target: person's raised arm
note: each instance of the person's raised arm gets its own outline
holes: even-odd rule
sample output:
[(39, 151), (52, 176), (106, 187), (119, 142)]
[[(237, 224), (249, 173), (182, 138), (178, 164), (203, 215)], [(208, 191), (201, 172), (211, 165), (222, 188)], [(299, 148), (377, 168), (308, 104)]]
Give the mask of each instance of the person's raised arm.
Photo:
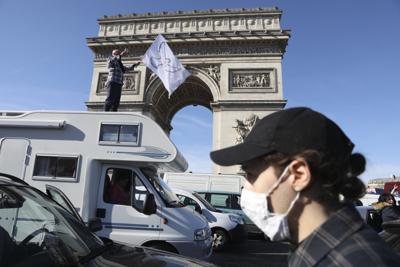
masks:
[(138, 62), (129, 67), (128, 70), (134, 70), (134, 68), (138, 66), (139, 64), (140, 66), (141, 61), (138, 61)]

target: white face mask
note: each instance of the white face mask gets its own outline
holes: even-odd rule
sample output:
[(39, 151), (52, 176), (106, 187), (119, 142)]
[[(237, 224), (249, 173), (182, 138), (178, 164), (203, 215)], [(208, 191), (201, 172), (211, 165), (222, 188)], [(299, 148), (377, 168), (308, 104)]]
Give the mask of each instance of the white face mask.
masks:
[(273, 213), (268, 210), (268, 204), (267, 199), (270, 194), (276, 189), (283, 180), (288, 170), (287, 166), (276, 182), (266, 194), (258, 193), (243, 188), (241, 196), (241, 206), (243, 211), (255, 224), (261, 230), (269, 237), (271, 241), (281, 241), (290, 239), (290, 233), (288, 223), (287, 216), (290, 211), (299, 197), (300, 192), (291, 203), (287, 211), (283, 214), (279, 214)]

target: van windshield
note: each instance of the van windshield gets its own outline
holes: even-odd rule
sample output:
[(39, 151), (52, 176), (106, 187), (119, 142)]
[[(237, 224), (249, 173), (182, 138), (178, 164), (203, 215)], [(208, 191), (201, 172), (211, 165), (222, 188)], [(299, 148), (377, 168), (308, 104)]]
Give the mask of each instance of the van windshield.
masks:
[(143, 172), (156, 190), (157, 192), (165, 202), (168, 206), (178, 207), (182, 207), (183, 206), (179, 199), (176, 195), (170, 188), (157, 174), (144, 171), (145, 172)]
[(28, 187), (22, 186), (6, 185), (0, 187), (0, 211), (1, 217), (6, 217), (10, 220), (0, 220), (0, 229), (4, 238), (10, 239), (10, 247), (14, 247), (17, 256), (19, 250), (29, 251), (33, 253), (38, 253), (42, 251), (49, 254), (50, 257), (69, 260), (73, 263), (83, 257), (104, 246), (103, 242), (93, 234), (80, 222), (71, 214), (63, 208), (47, 198), (38, 191)]

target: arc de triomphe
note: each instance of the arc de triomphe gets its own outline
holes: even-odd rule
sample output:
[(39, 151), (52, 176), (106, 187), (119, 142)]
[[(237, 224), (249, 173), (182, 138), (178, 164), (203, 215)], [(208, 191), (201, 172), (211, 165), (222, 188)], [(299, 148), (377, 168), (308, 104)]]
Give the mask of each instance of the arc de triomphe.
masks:
[[(106, 61), (112, 50), (128, 48), (130, 52), (129, 57), (125, 58), (124, 64), (132, 64), (138, 61), (160, 32), (167, 39), (171, 48), (183, 64), (193, 74), (174, 93), (170, 99), (160, 80), (142, 64), (133, 71), (125, 75), (120, 111), (140, 112), (154, 119), (168, 133), (172, 130), (171, 121), (176, 112), (188, 105), (201, 105), (213, 111), (213, 150), (230, 146), (240, 141), (253, 124), (255, 120), (284, 107), (287, 101), (283, 99), (282, 86), (282, 60), (290, 35), (290, 30), (281, 30), (280, 23), (282, 11), (277, 8), (256, 8), (248, 9), (199, 10), (170, 12), (105, 16), (97, 21), (100, 27), (97, 37), (87, 38), (87, 44), (94, 53), (94, 69), (89, 99), (86, 103), (88, 110), (102, 111), (106, 95), (105, 82), (107, 75)], [(213, 170), (217, 173), (238, 173), (238, 167), (224, 167), (214, 166)]]

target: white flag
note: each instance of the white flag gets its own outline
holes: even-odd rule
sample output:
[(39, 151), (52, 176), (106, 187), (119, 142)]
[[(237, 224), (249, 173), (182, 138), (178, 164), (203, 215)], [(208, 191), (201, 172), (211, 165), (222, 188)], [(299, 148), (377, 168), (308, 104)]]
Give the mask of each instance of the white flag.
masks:
[(190, 72), (186, 70), (183, 66), (175, 56), (170, 48), (167, 43), (166, 39), (160, 34), (159, 34), (153, 43), (146, 52), (143, 59), (143, 63), (150, 69), (160, 78), (169, 93), (169, 98), (173, 92), (190, 76)]

